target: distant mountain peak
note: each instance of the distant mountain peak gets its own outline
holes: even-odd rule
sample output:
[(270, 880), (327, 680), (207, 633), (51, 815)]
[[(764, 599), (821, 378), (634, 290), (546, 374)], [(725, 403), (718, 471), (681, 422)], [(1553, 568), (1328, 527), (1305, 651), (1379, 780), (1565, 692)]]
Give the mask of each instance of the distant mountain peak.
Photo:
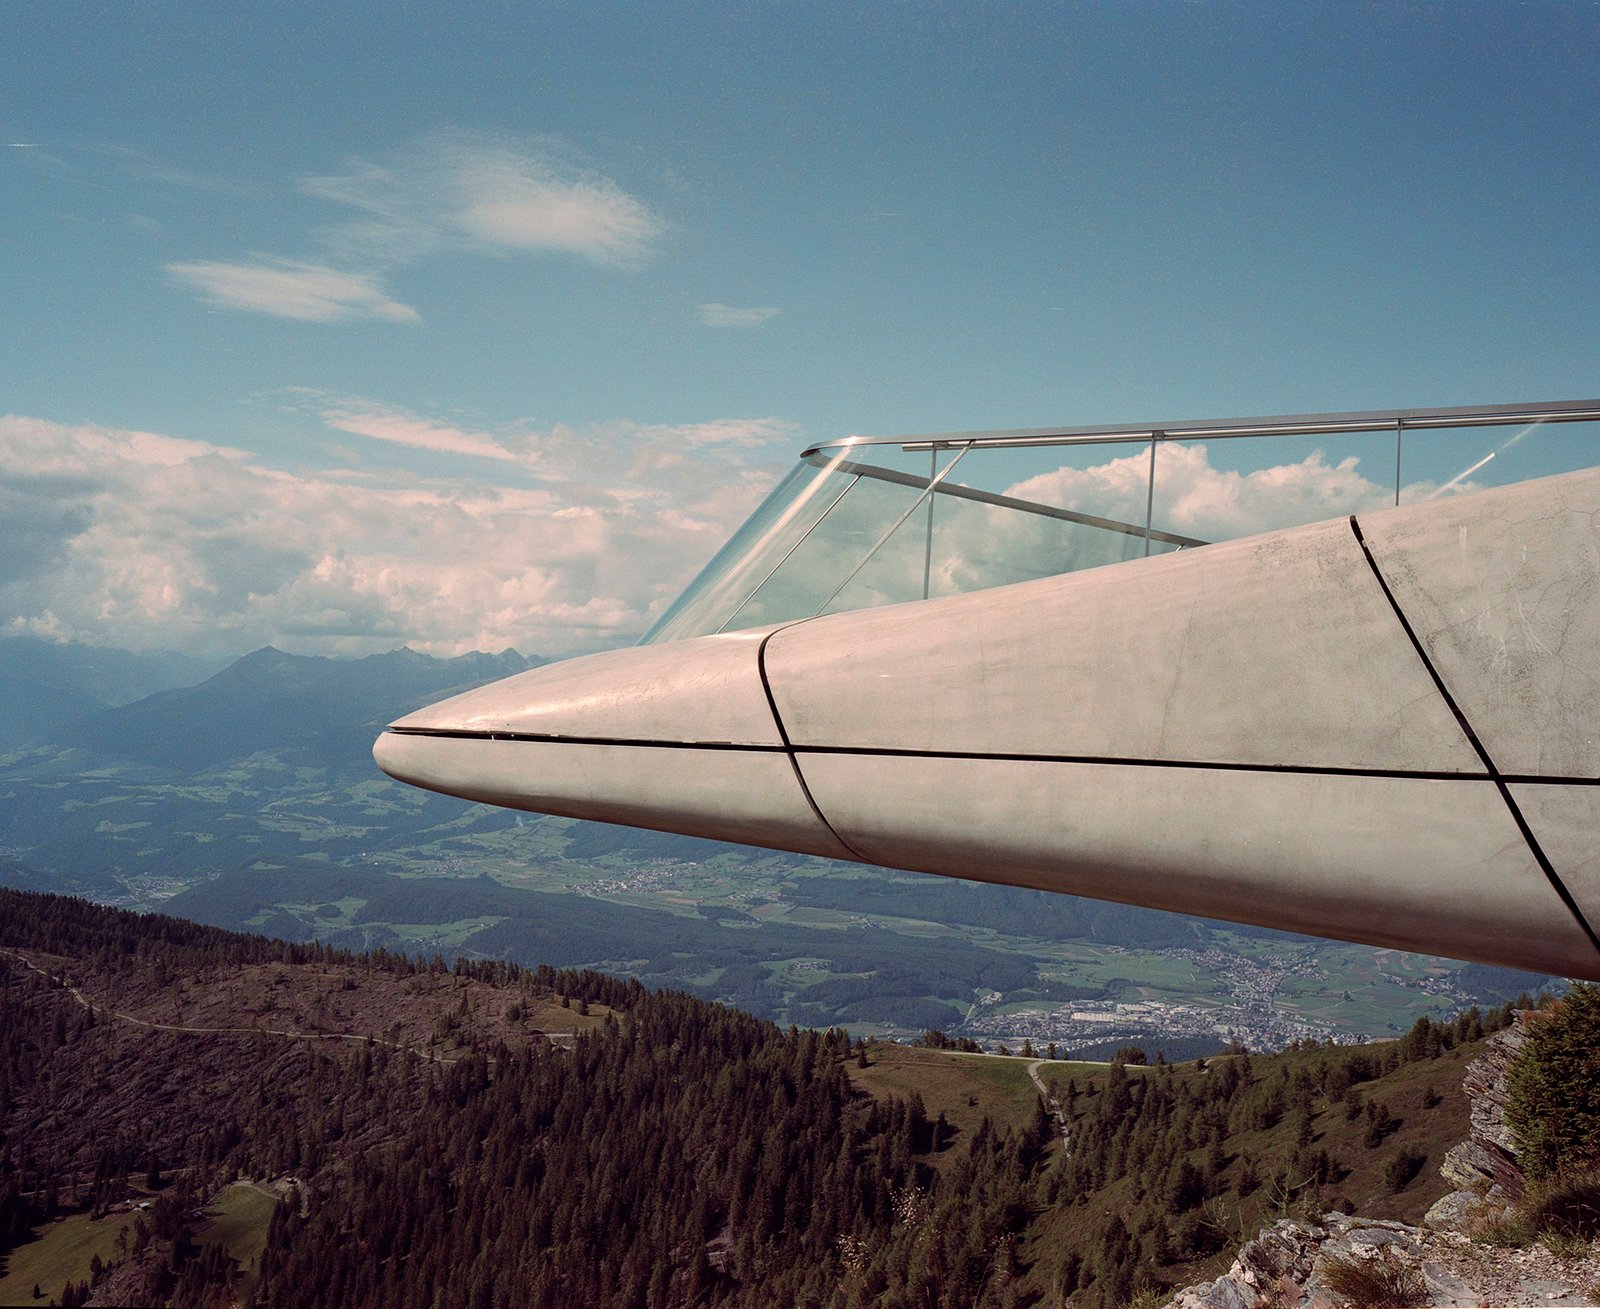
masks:
[(0, 637), (0, 749), (20, 744), (77, 719), (111, 707), (129, 704), (161, 691), (196, 685), (217, 672), (224, 662), (164, 651), (137, 653), (112, 647), (49, 639), (32, 634), (22, 633)]
[(114, 709), (100, 709), (43, 743), (84, 750), (100, 760), (142, 763), (186, 773), (272, 751), (292, 765), (371, 773), (370, 742), (385, 724), (424, 704), (545, 662), (511, 653), (498, 655), (474, 652), (445, 660), (405, 647), (356, 659), (296, 654), (268, 645), (246, 654), (201, 685), (168, 690)]

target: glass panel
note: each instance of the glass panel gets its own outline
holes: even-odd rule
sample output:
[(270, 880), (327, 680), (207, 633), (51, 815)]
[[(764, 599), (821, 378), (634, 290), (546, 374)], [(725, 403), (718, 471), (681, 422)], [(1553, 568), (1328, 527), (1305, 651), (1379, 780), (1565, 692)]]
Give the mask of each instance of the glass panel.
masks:
[[(911, 475), (890, 465), (907, 462), (897, 449), (889, 460), (875, 449), (868, 460), (848, 462), (853, 481), (849, 491), (761, 587), (728, 625), (730, 630), (814, 615), (829, 604), (835, 592), (863, 562), (902, 515), (916, 506), (928, 484), (928, 454), (922, 453), (916, 462), (922, 465), (920, 475)], [(920, 571), (913, 591), (909, 585), (876, 603), (920, 597)], [(914, 513), (895, 535), (902, 536), (920, 516)], [(883, 473), (899, 474), (891, 481)]]
[(641, 643), (665, 642), (718, 631), (817, 523), (840, 494), (846, 492), (855, 479), (837, 471), (846, 456), (840, 454), (803, 462), (794, 468), (644, 636)]
[(1232, 539), (1394, 505), (1396, 435), (1394, 431), (1272, 437), (1218, 438), (1163, 442), (1157, 446), (1152, 521), (1157, 528), (1210, 540)]
[[(1146, 552), (1142, 506), (1137, 526), (1085, 515), (1038, 503), (1011, 499), (983, 500), (959, 487), (937, 495), (929, 594), (954, 594), (1116, 563), (1143, 556)], [(1189, 544), (1158, 533), (1150, 544), (1150, 553), (1165, 553)]]
[[(923, 598), (927, 532), (927, 507), (924, 503), (862, 564), (854, 576), (849, 576), (854, 563), (831, 579), (830, 591), (842, 583), (842, 589), (830, 599), (825, 591), (816, 612), (829, 613), (872, 607)], [(894, 519), (878, 524), (878, 534), (865, 544), (868, 550)]]
[[(810, 616), (825, 606), (902, 515), (915, 507), (927, 488), (933, 459), (927, 451), (909, 453), (896, 446), (829, 450), (802, 461), (646, 635), (643, 643), (661, 642)], [(893, 600), (921, 598), (920, 575), (915, 590), (893, 594)], [(946, 467), (955, 456), (941, 451), (939, 461)]]
[(1401, 463), (1401, 503), (1417, 503), (1427, 499), (1593, 467), (1600, 464), (1600, 423), (1570, 422), (1437, 430), (1408, 430), (1404, 433)]
[[(974, 448), (943, 466), (948, 470), (933, 492), (823, 608), (825, 613), (969, 591), (1123, 561), (1145, 554), (1144, 503), (1149, 448), (1144, 445), (1142, 457), (1126, 445)], [(1162, 552), (1201, 542), (1157, 534), (1151, 551)], [(1016, 494), (1019, 489), (1054, 500), (1026, 499)]]

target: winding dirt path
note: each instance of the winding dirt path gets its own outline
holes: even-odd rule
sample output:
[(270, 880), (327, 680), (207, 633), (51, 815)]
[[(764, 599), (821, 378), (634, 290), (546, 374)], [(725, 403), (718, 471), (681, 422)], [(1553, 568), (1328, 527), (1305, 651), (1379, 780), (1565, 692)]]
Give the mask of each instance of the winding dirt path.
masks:
[(1060, 1132), (1064, 1153), (1070, 1154), (1071, 1145), (1070, 1140), (1069, 1121), (1058, 1100), (1043, 1081), (1039, 1071), (1043, 1064), (1050, 1061), (1043, 1059), (1034, 1059), (1028, 1063), (1026, 1070), (1056, 1122)]

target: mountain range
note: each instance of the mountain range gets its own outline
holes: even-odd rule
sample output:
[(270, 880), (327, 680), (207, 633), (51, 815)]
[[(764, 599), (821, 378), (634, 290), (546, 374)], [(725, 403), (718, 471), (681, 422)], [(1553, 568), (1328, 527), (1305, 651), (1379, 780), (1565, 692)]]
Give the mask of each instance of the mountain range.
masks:
[(87, 757), (192, 774), (238, 759), (273, 753), (289, 767), (323, 769), (338, 775), (372, 771), (370, 750), (373, 739), (389, 721), (422, 704), (543, 663), (508, 649), (498, 655), (474, 653), (442, 661), (405, 648), (353, 661), (290, 655), (269, 646), (243, 657), (198, 685), (161, 691), (135, 703), (79, 719), (52, 735), (54, 745), (84, 752)]
[(0, 639), (0, 750), (5, 750), (104, 709), (128, 704), (165, 690), (190, 686), (221, 670), (228, 661), (209, 661), (170, 651), (144, 654), (23, 635)]

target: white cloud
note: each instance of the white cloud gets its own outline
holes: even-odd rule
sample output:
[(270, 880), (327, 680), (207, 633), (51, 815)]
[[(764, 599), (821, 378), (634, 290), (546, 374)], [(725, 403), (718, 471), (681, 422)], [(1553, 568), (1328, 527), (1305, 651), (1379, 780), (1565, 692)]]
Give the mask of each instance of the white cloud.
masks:
[(312, 233), (324, 252), (314, 258), (251, 257), (244, 259), (169, 263), (169, 275), (209, 303), (297, 320), (327, 322), (373, 319), (397, 322), (420, 322), (418, 310), (389, 296), (383, 274), (445, 250), (497, 255), (541, 253), (571, 255), (602, 266), (632, 270), (647, 261), (665, 226), (649, 206), (606, 175), (577, 161), (569, 147), (552, 139), (531, 140), (467, 132), (440, 132), (423, 137), (379, 161), (351, 160), (341, 172), (298, 179), (299, 191), (360, 215)]
[(568, 654), (630, 639), (671, 599), (769, 489), (790, 449), (767, 463), (758, 443), (788, 430), (772, 419), (675, 426), (624, 423), (490, 433), (458, 428), (365, 401), (313, 399), (327, 419), (381, 440), (453, 452), (456, 437), (498, 449), (507, 480), (419, 476), (399, 471), (285, 471), (221, 444), (12, 416), (0, 423), (0, 630), (28, 630), (142, 649), (168, 647), (231, 654), (271, 642), (302, 652), (359, 654), (403, 643), (443, 656), (474, 648)]
[(199, 293), (201, 298), (213, 304), (297, 320), (328, 322), (367, 318), (409, 323), (420, 322), (418, 311), (387, 296), (375, 274), (343, 271), (321, 264), (298, 260), (259, 258), (252, 262), (212, 261), (168, 264), (167, 271), (176, 281)]
[[(1320, 448), (1298, 461), (1244, 472), (1212, 466), (1208, 447), (1202, 443), (1171, 443), (1157, 449), (1154, 515), (1158, 528), (1212, 542), (1393, 505), (1394, 488), (1368, 479), (1353, 456), (1331, 462)], [(1023, 498), (1142, 525), (1145, 517), (1149, 455), (1144, 451), (1085, 469), (1065, 467), (1018, 482), (1007, 493)]]
[(463, 132), (440, 132), (420, 139), (379, 163), (356, 159), (340, 174), (301, 179), (300, 187), (308, 194), (362, 211), (364, 219), (328, 229), (323, 235), (334, 248), (364, 259), (408, 262), (439, 248), (465, 249), (483, 253), (549, 252), (576, 255), (595, 263), (622, 268), (635, 268), (647, 259), (664, 226), (647, 204), (601, 173), (572, 162), (569, 149), (552, 140), (530, 141)]
[(520, 456), (507, 448), (489, 434), (466, 430), (368, 401), (351, 399), (332, 403), (321, 410), (324, 421), (337, 430), (374, 439), (439, 452), (519, 463)]
[(457, 165), (455, 174), (458, 208), (448, 217), (463, 234), (486, 245), (521, 250), (551, 250), (577, 254), (601, 264), (629, 267), (643, 260), (661, 226), (646, 206), (606, 178), (597, 175), (564, 176), (546, 161), (505, 151), (482, 150)]
[(758, 328), (780, 314), (780, 310), (773, 307), (738, 308), (714, 302), (699, 305), (697, 311), (698, 320), (704, 325), (714, 327), (741, 328)]
[(496, 431), (447, 423), (368, 398), (334, 395), (309, 388), (290, 388), (288, 394), (333, 429), (378, 440), (437, 452), (520, 464), (549, 485), (564, 485), (578, 480), (611, 486), (619, 498), (651, 493), (639, 487), (662, 487), (682, 469), (698, 476), (704, 472), (702, 452), (721, 452), (724, 457), (794, 441), (795, 425), (770, 417), (714, 420), (687, 424), (647, 424), (622, 420), (573, 427), (562, 423), (544, 430), (521, 422)]

